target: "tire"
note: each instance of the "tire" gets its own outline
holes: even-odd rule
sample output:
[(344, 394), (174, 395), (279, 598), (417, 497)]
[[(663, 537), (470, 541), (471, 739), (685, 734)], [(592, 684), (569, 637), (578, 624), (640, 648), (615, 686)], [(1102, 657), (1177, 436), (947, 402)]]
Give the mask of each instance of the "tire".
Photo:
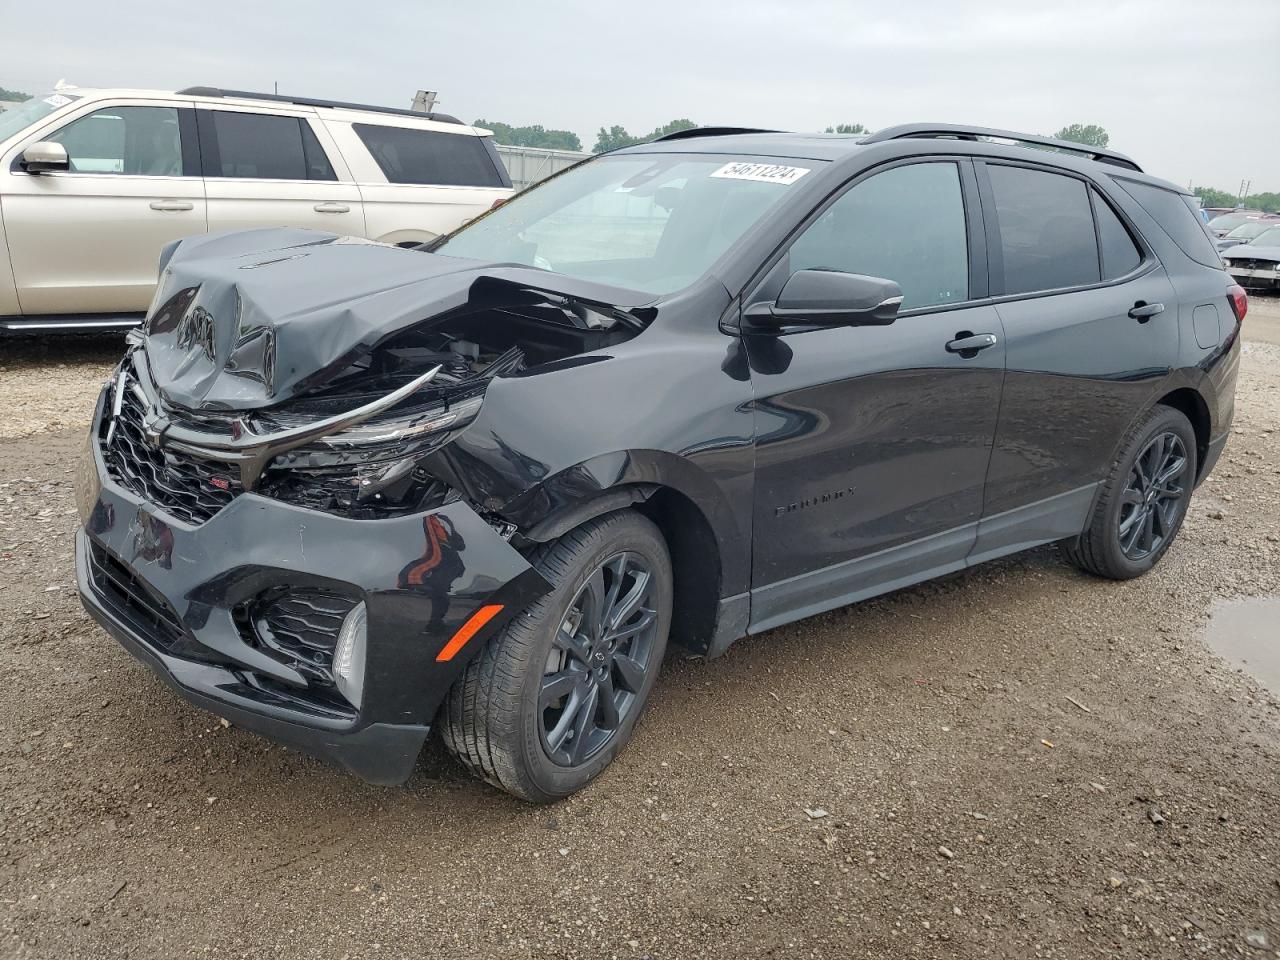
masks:
[[(1066, 558), (1079, 568), (1100, 577), (1122, 580), (1138, 577), (1154, 567), (1173, 543), (1186, 515), (1198, 468), (1195, 432), (1186, 416), (1172, 407), (1158, 406), (1133, 426), (1123, 440), (1097, 498), (1088, 526), (1079, 537), (1059, 544)], [(1151, 484), (1148, 472), (1158, 481), (1162, 472), (1173, 470), (1180, 455), (1184, 465), (1164, 484)], [(1151, 540), (1145, 544), (1147, 515), (1151, 516)], [(1177, 497), (1163, 492), (1178, 488)], [(1158, 458), (1164, 466), (1155, 465)]]
[[(443, 703), (437, 725), (445, 744), (475, 775), (516, 796), (534, 803), (554, 802), (579, 790), (603, 770), (627, 743), (659, 672), (669, 633), (673, 592), (671, 561), (659, 528), (638, 513), (624, 509), (592, 520), (540, 548), (528, 559), (553, 584), (550, 592), (524, 610), (468, 664)], [(592, 629), (596, 609), (622, 611), (641, 585), (640, 572), (648, 573), (646, 593), (616, 631)], [(564, 696), (540, 707), (544, 687), (548, 695), (563, 689)], [(608, 635), (634, 629), (631, 635), (608, 646)], [(643, 660), (643, 673), (637, 676), (633, 665)], [(619, 587), (610, 606), (610, 590), (616, 582)], [(618, 716), (609, 715), (607, 703), (614, 703)], [(587, 702), (594, 688), (596, 701)]]

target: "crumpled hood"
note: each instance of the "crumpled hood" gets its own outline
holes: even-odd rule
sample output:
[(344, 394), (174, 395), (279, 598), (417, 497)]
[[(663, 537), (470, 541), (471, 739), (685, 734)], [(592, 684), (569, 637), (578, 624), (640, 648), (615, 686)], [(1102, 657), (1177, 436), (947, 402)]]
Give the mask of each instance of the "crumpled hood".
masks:
[(152, 380), (168, 404), (188, 409), (254, 409), (270, 406), (320, 387), (387, 337), (415, 324), (470, 306), (519, 305), (547, 293), (607, 307), (635, 307), (653, 297), (518, 265), (487, 264), (309, 230), (274, 228), (188, 238), (169, 250), (144, 330), (146, 352)]

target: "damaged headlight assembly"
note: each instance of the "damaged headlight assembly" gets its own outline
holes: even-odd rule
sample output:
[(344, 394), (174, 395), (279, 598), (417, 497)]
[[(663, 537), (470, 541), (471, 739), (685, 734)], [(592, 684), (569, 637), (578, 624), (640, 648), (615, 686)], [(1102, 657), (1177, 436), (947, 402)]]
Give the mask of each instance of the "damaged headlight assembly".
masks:
[(159, 405), (144, 362), (124, 361), (112, 386), (105, 442), (109, 445), (126, 390), (143, 412), (143, 423), (147, 436), (155, 445), (224, 466), (236, 477), (239, 490), (257, 492), (287, 502), (359, 518), (374, 518), (430, 508), (450, 499), (453, 491), (420, 468), (419, 461), (472, 421), (482, 404), (482, 394), (451, 401), (435, 397), (412, 409), (402, 409), (441, 372), (438, 364), (389, 393), (345, 412), (319, 419), (276, 411), (234, 416), (211, 413), (179, 417)]

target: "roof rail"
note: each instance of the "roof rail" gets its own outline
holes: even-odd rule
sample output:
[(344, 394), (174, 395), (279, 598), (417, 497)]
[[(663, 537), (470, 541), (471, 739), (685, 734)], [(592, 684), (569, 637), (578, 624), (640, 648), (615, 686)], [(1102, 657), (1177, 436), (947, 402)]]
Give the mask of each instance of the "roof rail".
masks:
[(408, 109), (284, 95), (232, 90), (203, 86), (194, 86), (176, 91), (177, 95), (216, 98), (233, 98), (275, 102), (306, 106), (357, 110), (377, 113), (407, 116), (440, 122), (461, 124), (461, 121), (451, 115), (439, 113), (426, 113)]
[(774, 133), (779, 131), (766, 129), (724, 126), (706, 126), (677, 131), (657, 138), (653, 142), (663, 142), (704, 137), (738, 135), (739, 134)]
[(1022, 144), (1048, 148), (1084, 156), (1096, 161), (1143, 172), (1136, 162), (1127, 156), (1118, 152), (1074, 142), (998, 129), (954, 124), (935, 124), (918, 123), (892, 126), (875, 132), (861, 139), (858, 143), (867, 144), (907, 138), (957, 139), (975, 141), (987, 138), (1009, 140)]

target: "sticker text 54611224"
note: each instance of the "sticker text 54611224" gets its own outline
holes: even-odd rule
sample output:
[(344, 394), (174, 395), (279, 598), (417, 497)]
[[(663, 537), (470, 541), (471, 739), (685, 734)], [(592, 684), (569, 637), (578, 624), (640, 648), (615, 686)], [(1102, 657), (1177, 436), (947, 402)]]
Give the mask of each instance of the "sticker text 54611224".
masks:
[(709, 175), (715, 178), (724, 178), (776, 183), (789, 186), (810, 171), (806, 168), (758, 162), (729, 162)]

